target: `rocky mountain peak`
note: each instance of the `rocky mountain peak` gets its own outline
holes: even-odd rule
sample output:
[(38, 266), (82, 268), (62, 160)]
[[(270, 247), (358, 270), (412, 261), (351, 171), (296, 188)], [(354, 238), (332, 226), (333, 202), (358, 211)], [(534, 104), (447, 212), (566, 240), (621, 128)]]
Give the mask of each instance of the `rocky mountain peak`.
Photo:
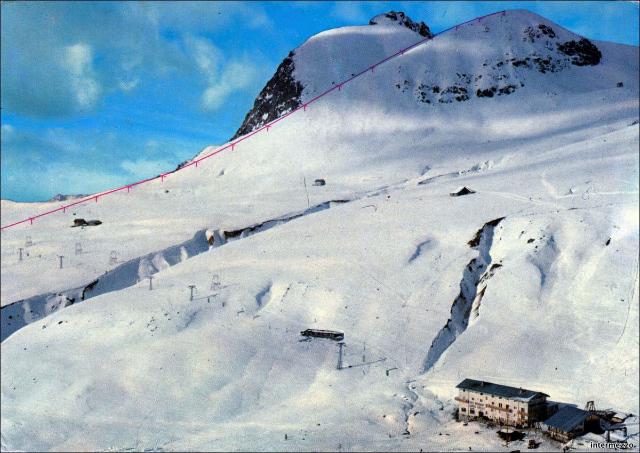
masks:
[(423, 22), (415, 22), (403, 12), (390, 11), (386, 13), (375, 16), (370, 20), (369, 25), (392, 25), (396, 24), (407, 28), (425, 37), (432, 37), (433, 35), (427, 25)]
[(64, 194), (58, 193), (60, 194), (57, 194), (47, 201), (54, 202), (73, 200), (83, 198), (88, 196), (89, 195), (81, 194)]
[[(535, 86), (544, 83), (536, 78), (538, 74), (558, 73), (569, 70), (573, 66), (594, 66), (600, 63), (603, 53), (594, 43), (528, 11), (514, 10), (485, 16), (453, 28), (439, 39), (452, 40), (451, 48), (459, 49), (469, 45), (473, 50), (462, 59), (438, 58), (440, 51), (434, 50), (431, 55), (437, 63), (438, 73), (431, 72), (402, 74), (390, 82), (403, 95), (414, 96), (419, 103), (433, 105), (467, 101), (473, 98), (489, 98), (509, 95), (531, 83)], [(337, 32), (322, 33), (311, 38), (284, 59), (256, 99), (253, 107), (232, 139), (249, 133), (302, 105), (303, 91), (308, 99), (376, 61), (370, 55), (388, 43), (388, 50), (376, 57), (380, 59), (396, 50), (420, 40), (398, 27), (405, 27), (429, 39), (434, 36), (424, 22), (416, 23), (402, 12), (391, 11), (374, 17), (369, 21), (371, 27), (346, 27)], [(331, 70), (326, 70), (325, 65), (332, 66)]]

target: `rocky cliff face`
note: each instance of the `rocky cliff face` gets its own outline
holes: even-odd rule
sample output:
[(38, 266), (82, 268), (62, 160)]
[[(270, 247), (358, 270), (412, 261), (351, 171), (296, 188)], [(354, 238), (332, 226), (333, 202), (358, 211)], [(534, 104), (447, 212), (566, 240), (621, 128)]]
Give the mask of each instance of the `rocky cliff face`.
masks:
[(299, 106), (303, 88), (302, 84), (293, 77), (293, 72), (295, 68), (293, 58), (295, 52), (291, 51), (278, 67), (274, 75), (262, 90), (256, 99), (253, 108), (248, 112), (241, 126), (234, 135), (231, 140), (248, 133), (292, 110)]

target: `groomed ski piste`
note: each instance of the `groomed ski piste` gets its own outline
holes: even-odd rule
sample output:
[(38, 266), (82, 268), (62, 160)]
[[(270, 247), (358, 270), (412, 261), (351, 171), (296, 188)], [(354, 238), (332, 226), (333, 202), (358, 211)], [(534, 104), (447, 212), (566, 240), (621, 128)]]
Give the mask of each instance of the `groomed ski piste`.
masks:
[[(538, 390), (579, 406), (592, 399), (597, 406), (638, 414), (638, 47), (592, 41), (602, 54), (598, 64), (575, 65), (556, 45), (583, 38), (529, 11), (513, 10), (460, 25), (406, 51), (226, 152), (161, 178), (2, 231), (2, 380), (1, 421), (3, 450), (364, 450), (507, 451), (527, 447), (516, 442), (504, 446), (493, 430), (453, 421), (455, 385), (467, 377)], [(341, 28), (317, 34), (294, 51), (295, 79), (303, 85), (301, 106), (353, 74), (423, 39), (420, 35), (391, 21), (379, 20), (377, 25)], [(2, 226), (57, 208), (60, 203), (18, 203), (2, 200)], [(301, 341), (300, 332), (308, 328), (344, 331), (343, 369), (337, 370), (338, 346), (330, 340)], [(101, 220), (100, 226), (71, 228), (76, 218)], [(638, 445), (637, 417), (626, 440)], [(562, 450), (562, 444), (544, 439), (543, 450)], [(476, 192), (458, 197), (449, 196), (463, 185)], [(193, 162), (227, 145), (205, 148)], [(553, 30), (553, 37), (537, 33), (541, 24)], [(573, 442), (574, 449), (589, 449), (588, 442)], [(311, 184), (322, 177), (325, 186)]]

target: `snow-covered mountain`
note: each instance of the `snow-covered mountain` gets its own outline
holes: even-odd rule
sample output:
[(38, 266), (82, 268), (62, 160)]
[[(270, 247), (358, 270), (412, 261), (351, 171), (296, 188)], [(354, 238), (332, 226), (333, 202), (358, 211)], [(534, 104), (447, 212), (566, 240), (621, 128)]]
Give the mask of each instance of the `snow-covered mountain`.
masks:
[[(296, 108), (316, 94), (339, 81), (352, 71), (350, 75), (372, 63), (378, 61), (400, 49), (416, 42), (421, 37), (426, 38), (434, 36), (424, 22), (417, 23), (408, 18), (403, 12), (391, 12), (378, 15), (371, 19), (368, 27), (346, 27), (322, 33), (313, 37), (299, 48), (291, 51), (278, 67), (274, 75), (257, 97), (253, 107), (248, 113), (243, 123), (231, 140), (251, 132), (267, 123)], [(330, 74), (320, 74), (315, 71), (321, 69), (331, 69)], [(364, 52), (360, 58), (354, 58), (359, 52)], [(346, 49), (342, 46), (348, 41), (350, 46)], [(294, 74), (296, 67), (302, 68)]]
[[(564, 71), (573, 66), (597, 66), (603, 56), (599, 48), (586, 38), (580, 37), (536, 15), (529, 14), (506, 18), (506, 13), (484, 18), (476, 23), (467, 24), (438, 40), (438, 44), (416, 49), (416, 55), (405, 65), (398, 65), (398, 74), (388, 80), (380, 79), (379, 91), (386, 92), (391, 85), (419, 103), (446, 103), (467, 101), (473, 97), (484, 98), (508, 95), (525, 86), (526, 81), (544, 89), (567, 89), (557, 78), (538, 76)], [(306, 102), (326, 89), (400, 49), (415, 43), (420, 36), (428, 38), (433, 36), (426, 23), (417, 24), (402, 13), (392, 12), (376, 16), (369, 23), (377, 27), (346, 27), (318, 34), (290, 53), (256, 99), (254, 106), (233, 138), (249, 133)], [(384, 96), (381, 103), (386, 104), (389, 100)], [(591, 82), (586, 80), (578, 88)], [(349, 47), (344, 47), (344, 42), (349, 42)]]
[[(454, 386), (466, 376), (543, 391), (556, 400), (638, 412), (638, 47), (588, 40), (528, 11), (514, 10), (472, 21), (433, 37), (228, 151), (159, 180), (2, 232), (2, 448), (28, 450), (110, 449), (251, 450), (505, 450), (494, 433), (452, 421)], [(431, 35), (428, 28), (397, 12), (374, 17), (370, 25), (329, 30), (313, 37), (291, 52), (259, 95), (237, 135), (251, 132), (391, 54)], [(57, 203), (18, 203), (2, 200), (3, 226), (52, 207)], [(298, 341), (305, 328), (337, 329), (345, 333), (343, 369), (337, 370), (338, 346), (329, 340)], [(71, 228), (76, 218), (101, 220), (102, 225)], [(476, 192), (452, 198), (461, 185)]]

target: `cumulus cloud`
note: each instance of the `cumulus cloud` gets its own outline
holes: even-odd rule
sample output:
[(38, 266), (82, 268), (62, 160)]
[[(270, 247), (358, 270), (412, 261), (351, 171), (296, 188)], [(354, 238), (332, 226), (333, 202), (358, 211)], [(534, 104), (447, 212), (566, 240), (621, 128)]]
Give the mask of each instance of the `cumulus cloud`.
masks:
[(270, 27), (272, 23), (263, 6), (254, 2), (162, 2), (132, 2), (129, 8), (136, 13), (144, 15), (154, 23), (179, 32), (190, 33), (200, 33), (235, 24), (252, 29)]
[(1, 163), (2, 167), (1, 190), (3, 198), (17, 200), (47, 200), (57, 193), (87, 193), (100, 191), (116, 185), (122, 177), (108, 168), (99, 166), (91, 167), (79, 162), (72, 166), (65, 164), (66, 156), (69, 151), (65, 146), (65, 134), (61, 131), (30, 131), (7, 124), (2, 124), (1, 148), (2, 156)]
[(84, 110), (92, 108), (98, 100), (101, 90), (99, 83), (94, 79), (93, 60), (93, 53), (90, 46), (82, 43), (78, 43), (65, 48), (64, 58), (70, 74), (70, 80), (76, 104), (79, 109)]
[(333, 7), (331, 13), (337, 18), (353, 24), (367, 24), (371, 17), (368, 11), (365, 11), (365, 6), (358, 2), (336, 2)]
[(0, 153), (2, 153), (2, 159), (3, 163), (17, 161), (22, 158), (26, 161), (32, 161), (41, 160), (46, 156), (43, 156), (45, 150), (55, 154), (59, 154), (65, 151), (63, 148), (58, 147), (57, 143), (53, 142), (45, 137), (48, 134), (41, 134), (29, 133), (14, 126), (9, 124), (3, 124), (2, 128)]
[(426, 6), (430, 9), (426, 12), (425, 17), (413, 18), (417, 20), (423, 20), (433, 29), (437, 31), (461, 23), (492, 11), (499, 11), (506, 8), (496, 4), (493, 10), (491, 5), (474, 2), (462, 1), (460, 2), (434, 3)]
[(195, 63), (198, 69), (200, 77), (204, 82), (205, 87), (201, 97), (201, 107), (207, 111), (214, 111), (221, 107), (231, 94), (242, 90), (256, 88), (256, 84), (261, 80), (262, 72), (256, 63), (260, 58), (255, 56), (251, 58), (246, 56), (232, 58), (228, 61), (223, 57), (223, 53), (211, 42), (204, 38), (189, 36), (185, 38), (186, 49), (189, 55)]
[[(60, 30), (60, 24), (67, 24), (57, 6), (25, 4), (12, 4), (2, 3), (2, 47), (1, 51), (2, 89), (2, 106), (5, 111), (33, 117), (62, 117), (93, 110), (98, 104), (103, 92), (102, 83), (94, 65), (95, 59), (94, 47), (86, 40), (68, 36), (66, 30)], [(37, 9), (40, 7), (51, 10), (49, 15)]]
[(2, 134), (3, 138), (6, 137), (11, 137), (15, 130), (15, 129), (12, 125), (8, 124), (3, 124), (1, 127)]
[(157, 86), (167, 80), (199, 80), (197, 89), (205, 90), (213, 84), (211, 74), (216, 75), (222, 70), (222, 52), (202, 36), (224, 27), (237, 24), (249, 30), (272, 25), (262, 6), (237, 3), (188, 2), (177, 5), (169, 3), (131, 2), (78, 3), (54, 2), (37, 3), (25, 2), (2, 2), (1, 28), (2, 106), (5, 112), (34, 117), (62, 117), (95, 111), (104, 97), (119, 92), (130, 94), (146, 86)]
[(33, 187), (37, 187), (42, 194), (38, 198), (42, 200), (50, 199), (54, 195), (59, 193), (68, 194), (88, 194), (100, 192), (110, 188), (119, 186), (121, 183), (121, 177), (106, 170), (87, 168), (74, 168), (70, 171), (69, 167), (63, 164), (53, 164), (37, 174), (26, 175), (27, 178), (32, 180)]
[(217, 69), (221, 59), (222, 59), (222, 54), (219, 49), (214, 46), (211, 42), (203, 38), (196, 38), (189, 35), (185, 40), (192, 56), (199, 70), (208, 77), (213, 78), (217, 75)]
[(259, 78), (260, 74), (259, 70), (252, 62), (245, 59), (242, 61), (233, 61), (225, 66), (221, 74), (204, 92), (202, 98), (202, 105), (207, 110), (215, 110), (221, 107), (230, 95), (234, 92), (248, 88), (254, 85)]
[(158, 135), (142, 144), (125, 133), (97, 129), (69, 128), (34, 128), (7, 123), (2, 125), (0, 159), (2, 175), (0, 179), (2, 198), (18, 200), (47, 200), (57, 193), (91, 193), (108, 189), (174, 169), (178, 163), (194, 155), (206, 143)]
[(119, 84), (120, 89), (124, 92), (129, 92), (135, 89), (138, 85), (141, 79), (137, 78), (136, 79), (127, 81), (123, 80), (120, 81)]

